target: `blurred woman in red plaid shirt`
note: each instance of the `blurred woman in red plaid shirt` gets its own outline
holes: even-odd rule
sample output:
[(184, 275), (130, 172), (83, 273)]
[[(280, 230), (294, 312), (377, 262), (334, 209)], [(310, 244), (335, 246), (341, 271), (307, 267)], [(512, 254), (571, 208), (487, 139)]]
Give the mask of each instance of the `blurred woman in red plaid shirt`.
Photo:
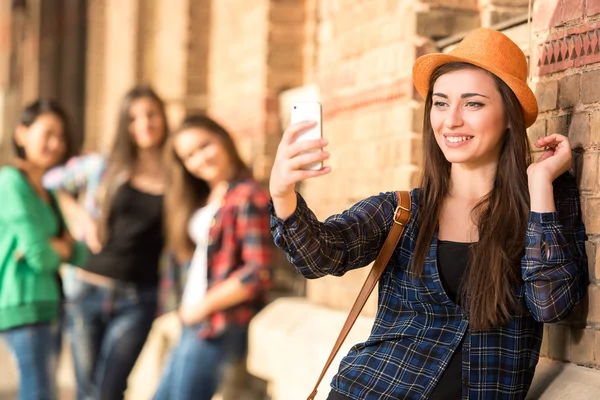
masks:
[(245, 352), (248, 323), (262, 305), (262, 295), (271, 283), (272, 236), (270, 232), (268, 204), (270, 196), (252, 178), (248, 168), (242, 161), (228, 132), (215, 121), (204, 115), (188, 116), (171, 139), (168, 154), (170, 158), (170, 180), (165, 200), (165, 219), (168, 249), (172, 251), (178, 263), (188, 265), (181, 303), (178, 311), (183, 327), (181, 338), (171, 357), (170, 363), (155, 395), (155, 400), (178, 399), (210, 400), (220, 383), (225, 365), (241, 357)]

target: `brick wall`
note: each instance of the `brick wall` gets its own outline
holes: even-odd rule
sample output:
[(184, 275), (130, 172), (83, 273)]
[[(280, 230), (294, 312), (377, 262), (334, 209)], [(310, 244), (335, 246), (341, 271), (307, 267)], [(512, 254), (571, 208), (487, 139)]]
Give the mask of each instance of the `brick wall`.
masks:
[[(411, 75), (413, 62), (418, 56), (435, 49), (427, 38), (444, 37), (479, 26), (480, 20), (477, 1), (436, 1), (414, 2), (373, 0), (361, 1), (344, 1), (322, 0), (319, 4), (316, 80), (323, 105), (324, 134), (330, 142), (329, 148), (333, 172), (325, 177), (304, 182), (301, 190), (311, 207), (320, 218), (339, 212), (359, 200), (382, 191), (409, 189), (417, 184), (421, 155), (422, 101), (414, 90)], [(315, 303), (346, 310), (350, 307), (367, 274), (367, 268), (347, 273), (343, 278), (328, 277), (307, 282), (307, 295)], [(367, 314), (374, 314), (376, 307), (376, 295), (366, 307)]]
[(148, 0), (127, 2), (127, 7), (121, 8), (120, 3), (109, 0), (95, 0), (90, 2), (88, 10), (86, 117), (86, 151), (108, 150), (115, 132), (119, 105), (124, 94), (135, 84), (150, 84), (165, 101), (170, 125), (174, 129), (188, 111), (205, 111), (207, 107), (208, 43), (210, 24), (211, 0)]
[(267, 70), (265, 63), (266, 59), (269, 29), (268, 19), (269, 7), (269, 0), (260, 0), (249, 2), (242, 0), (212, 1), (209, 46), (208, 108), (211, 114), (226, 126), (237, 137), (240, 151), (247, 162), (258, 156), (258, 150), (254, 145), (253, 138), (263, 134), (266, 115), (265, 107)]
[(482, 26), (489, 27), (500, 22), (529, 13), (528, 11), (529, 0), (479, 0), (479, 6), (481, 14), (481, 18)]
[(540, 108), (540, 116), (529, 132), (530, 138), (557, 133), (567, 134), (574, 149), (574, 167), (580, 190), (585, 222), (589, 240), (586, 244), (589, 260), (590, 284), (588, 296), (569, 320), (556, 324), (546, 324), (542, 354), (550, 358), (591, 366), (600, 367), (600, 249), (598, 245), (600, 238), (600, 181), (598, 160), (600, 148), (600, 51), (600, 2), (593, 0), (546, 0), (536, 2), (533, 15), (533, 26), (535, 43), (531, 66), (531, 73)]
[[(133, 0), (125, 2), (118, 0), (104, 0), (104, 20), (102, 24), (102, 35), (103, 57), (97, 61), (102, 64), (100, 77), (102, 98), (96, 105), (99, 115), (94, 134), (96, 141), (94, 148), (106, 149), (112, 145), (116, 128), (120, 103), (123, 96), (137, 81), (138, 63), (139, 57), (138, 48), (138, 30), (140, 3), (143, 0)], [(95, 15), (89, 15), (93, 22)]]
[(88, 7), (86, 49), (86, 61), (85, 120), (84, 131), (85, 135), (84, 146), (84, 152), (96, 150), (102, 136), (101, 132), (105, 129), (103, 108), (105, 92), (104, 91), (105, 58), (106, 52), (105, 40), (106, 0), (89, 1)]
[(207, 55), (209, 52), (209, 38), (210, 26), (211, 4), (211, 0), (200, 0), (198, 1), (191, 1), (189, 5), (189, 24), (188, 28), (189, 36), (189, 45), (187, 49), (187, 67), (185, 107), (189, 112), (206, 112), (207, 104), (208, 78), (208, 68)]

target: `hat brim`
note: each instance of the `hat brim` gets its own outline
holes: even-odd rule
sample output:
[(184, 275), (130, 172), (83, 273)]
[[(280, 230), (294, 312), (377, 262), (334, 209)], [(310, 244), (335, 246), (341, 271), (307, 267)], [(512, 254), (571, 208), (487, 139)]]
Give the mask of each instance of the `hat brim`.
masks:
[(459, 62), (471, 64), (491, 72), (507, 84), (515, 94), (522, 108), (526, 127), (530, 127), (534, 123), (537, 118), (538, 110), (538, 105), (535, 95), (528, 85), (521, 80), (498, 69), (481, 64), (472, 60), (443, 53), (434, 53), (421, 56), (415, 62), (413, 68), (413, 80), (416, 88), (423, 98), (426, 98), (429, 87), (429, 81), (432, 74), (437, 68), (445, 64), (455, 62)]

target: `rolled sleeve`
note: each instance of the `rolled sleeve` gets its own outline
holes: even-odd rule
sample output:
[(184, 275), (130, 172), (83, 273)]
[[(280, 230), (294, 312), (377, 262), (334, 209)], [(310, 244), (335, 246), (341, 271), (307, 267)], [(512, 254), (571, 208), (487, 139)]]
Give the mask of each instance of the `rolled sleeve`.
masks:
[(588, 282), (587, 259), (585, 248), (586, 233), (582, 220), (578, 192), (573, 178), (569, 175), (568, 177), (563, 176), (554, 183), (556, 212), (530, 213), (528, 223), (525, 254), (522, 261), (522, 277), (525, 283), (527, 305), (534, 318), (541, 322), (556, 322), (566, 317), (585, 295)]

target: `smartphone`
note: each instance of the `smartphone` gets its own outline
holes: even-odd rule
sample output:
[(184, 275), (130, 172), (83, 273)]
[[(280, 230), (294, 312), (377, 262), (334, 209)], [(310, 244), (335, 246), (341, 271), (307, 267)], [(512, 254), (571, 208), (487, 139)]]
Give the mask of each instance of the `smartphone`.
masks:
[[(315, 126), (299, 134), (296, 139), (296, 142), (309, 140), (320, 139), (322, 136), (322, 111), (321, 104), (317, 102), (302, 102), (293, 104), (291, 110), (291, 124), (302, 122), (307, 120), (316, 122)], [(323, 166), (323, 162), (316, 162), (314, 163), (308, 164), (302, 167), (302, 169), (309, 170), (320, 170)], [(319, 148), (313, 151), (321, 151)]]

